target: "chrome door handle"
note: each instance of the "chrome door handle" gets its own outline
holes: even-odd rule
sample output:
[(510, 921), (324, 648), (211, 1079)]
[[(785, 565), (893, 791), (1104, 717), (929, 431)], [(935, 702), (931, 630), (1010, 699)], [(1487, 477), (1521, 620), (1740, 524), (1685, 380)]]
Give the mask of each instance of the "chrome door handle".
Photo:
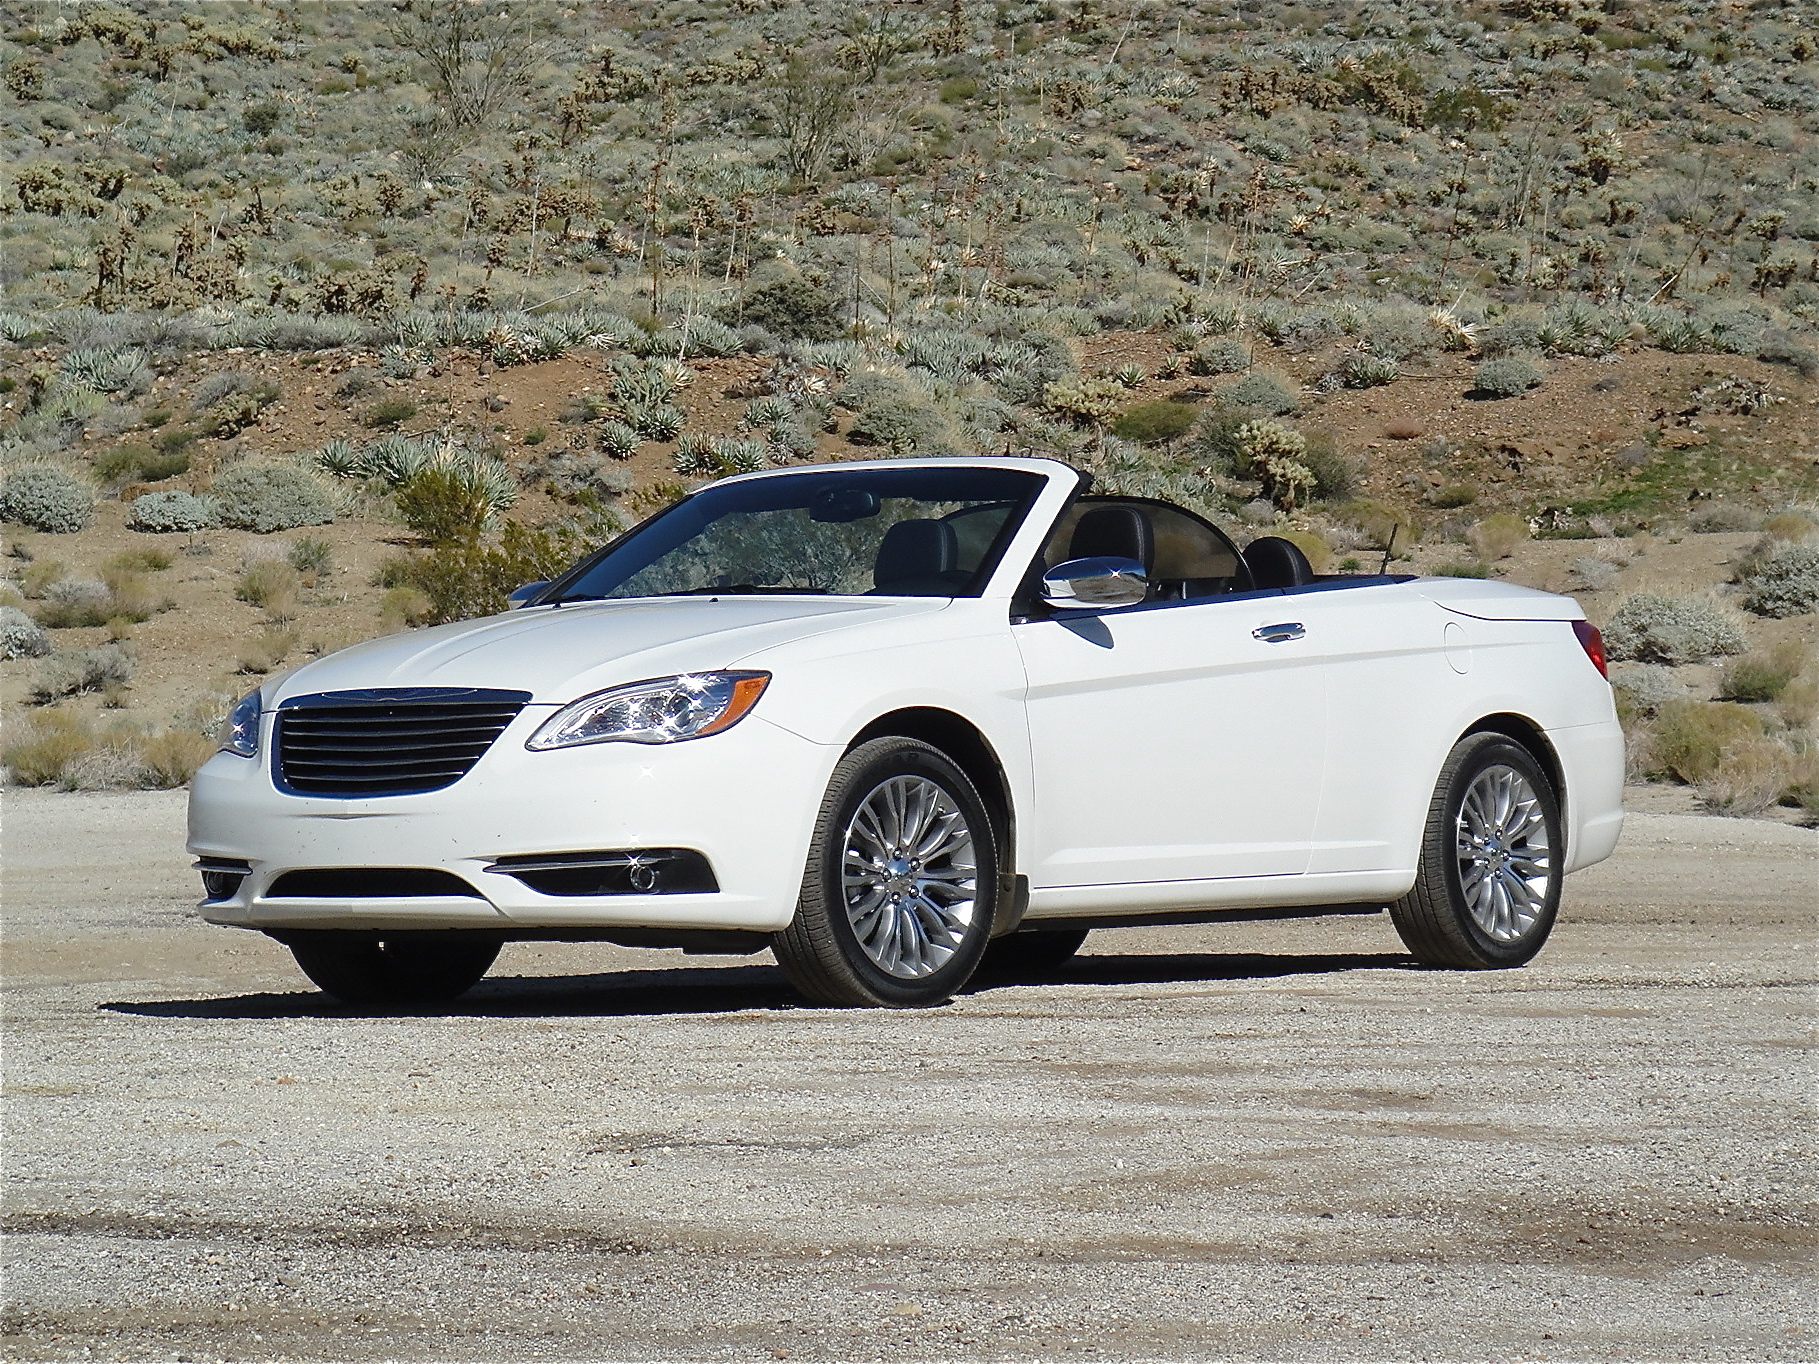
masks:
[(1253, 637), (1261, 641), (1274, 644), (1300, 639), (1305, 636), (1306, 630), (1303, 624), (1296, 622), (1285, 622), (1258, 627), (1253, 632)]

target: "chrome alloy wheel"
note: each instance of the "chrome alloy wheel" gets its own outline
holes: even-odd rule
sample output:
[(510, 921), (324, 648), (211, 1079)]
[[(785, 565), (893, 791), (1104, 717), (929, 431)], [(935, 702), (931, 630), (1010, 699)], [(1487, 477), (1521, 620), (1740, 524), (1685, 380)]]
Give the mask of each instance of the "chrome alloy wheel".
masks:
[(841, 894), (855, 939), (871, 962), (887, 975), (906, 980), (927, 977), (940, 969), (961, 947), (977, 910), (974, 837), (959, 806), (946, 790), (926, 777), (898, 774), (880, 783), (860, 802), (844, 834)]
[(1523, 773), (1504, 765), (1491, 765), (1479, 773), (1466, 792), (1456, 820), (1456, 851), (1461, 887), (1471, 919), (1489, 937), (1499, 943), (1517, 942), (1532, 929), (1546, 908), (1552, 865), (1547, 823), (1538, 794)]

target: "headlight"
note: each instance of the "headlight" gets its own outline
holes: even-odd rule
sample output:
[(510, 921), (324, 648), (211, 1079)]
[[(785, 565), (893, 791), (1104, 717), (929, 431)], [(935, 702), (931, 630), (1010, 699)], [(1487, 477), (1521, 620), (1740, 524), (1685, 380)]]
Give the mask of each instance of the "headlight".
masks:
[(770, 673), (729, 671), (665, 677), (623, 686), (584, 697), (562, 708), (527, 741), (526, 748), (536, 751), (612, 741), (661, 744), (708, 736), (731, 728), (753, 708), (770, 680)]
[(221, 750), (245, 757), (255, 756), (258, 750), (261, 707), (261, 691), (256, 691), (239, 700), (222, 723), (217, 737)]

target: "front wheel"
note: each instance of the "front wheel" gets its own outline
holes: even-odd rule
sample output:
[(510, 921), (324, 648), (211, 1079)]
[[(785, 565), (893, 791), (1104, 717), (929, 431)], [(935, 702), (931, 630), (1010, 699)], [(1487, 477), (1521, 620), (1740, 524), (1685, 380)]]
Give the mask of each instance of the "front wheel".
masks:
[(795, 988), (819, 1003), (849, 1006), (922, 1007), (942, 1003), (967, 983), (991, 936), (999, 872), (993, 828), (983, 803), (966, 774), (940, 751), (913, 739), (887, 736), (858, 746), (837, 764), (815, 826), (795, 919), (772, 939), (774, 952)]
[(283, 938), (304, 974), (323, 991), (347, 1003), (365, 1006), (386, 1006), (445, 1002), (462, 994), (483, 977), (501, 951), (501, 940), (476, 933), (442, 933), (423, 931), (371, 934), (348, 930), (313, 930), (288, 933)]
[(1496, 969), (1523, 965), (1537, 954), (1552, 930), (1559, 902), (1565, 849), (1556, 794), (1551, 780), (1527, 750), (1501, 734), (1480, 733), (1463, 738), (1448, 755), (1432, 798), (1414, 888), (1390, 907), (1393, 924), (1412, 954), (1426, 964), (1466, 969)]

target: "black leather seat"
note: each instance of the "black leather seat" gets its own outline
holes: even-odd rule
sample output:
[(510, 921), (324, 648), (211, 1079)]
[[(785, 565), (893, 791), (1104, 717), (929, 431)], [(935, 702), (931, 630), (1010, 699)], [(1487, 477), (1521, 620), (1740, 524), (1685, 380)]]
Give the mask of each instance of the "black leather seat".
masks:
[(1315, 578), (1311, 565), (1303, 552), (1292, 541), (1279, 537), (1270, 536), (1257, 539), (1244, 549), (1243, 556), (1251, 572), (1254, 585), (1257, 589), (1298, 587), (1312, 583)]
[(1150, 517), (1139, 507), (1114, 505), (1094, 508), (1084, 514), (1076, 525), (1070, 541), (1068, 559), (1109, 557), (1133, 560), (1141, 564), (1146, 574), (1153, 573), (1155, 557), (1155, 537)]
[(890, 527), (879, 544), (874, 564), (874, 593), (888, 595), (951, 595), (965, 588), (969, 575), (958, 568), (958, 541), (953, 527), (945, 521), (914, 519), (900, 522)]

